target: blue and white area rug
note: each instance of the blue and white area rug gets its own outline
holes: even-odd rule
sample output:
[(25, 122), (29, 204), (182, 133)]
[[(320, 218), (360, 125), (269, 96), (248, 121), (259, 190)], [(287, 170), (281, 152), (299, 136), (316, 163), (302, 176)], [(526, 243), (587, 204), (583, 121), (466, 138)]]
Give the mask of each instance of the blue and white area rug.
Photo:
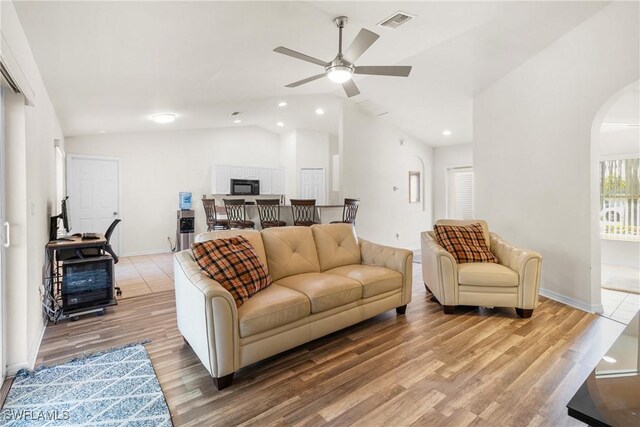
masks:
[(151, 362), (143, 345), (138, 343), (76, 359), (61, 365), (39, 368), (33, 372), (20, 372), (16, 376), (0, 414), (0, 425), (13, 427), (32, 426), (91, 426), (114, 427), (118, 426), (153, 427), (172, 427), (168, 408)]

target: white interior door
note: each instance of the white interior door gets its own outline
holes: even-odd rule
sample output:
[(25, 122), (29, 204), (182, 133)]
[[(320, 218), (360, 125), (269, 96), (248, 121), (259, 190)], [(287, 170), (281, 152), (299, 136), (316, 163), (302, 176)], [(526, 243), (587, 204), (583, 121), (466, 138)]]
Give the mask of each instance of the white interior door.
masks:
[[(78, 233), (93, 232), (104, 233), (116, 217), (122, 219), (121, 212), (121, 159), (113, 158), (86, 156), (68, 155), (69, 162), (68, 167), (68, 190), (71, 225), (71, 233)], [(111, 237), (111, 245), (116, 254), (120, 254), (120, 241), (121, 225), (118, 225)]]
[(325, 170), (322, 168), (303, 168), (300, 172), (299, 193), (299, 197), (303, 199), (315, 199), (317, 205), (325, 205), (326, 183)]

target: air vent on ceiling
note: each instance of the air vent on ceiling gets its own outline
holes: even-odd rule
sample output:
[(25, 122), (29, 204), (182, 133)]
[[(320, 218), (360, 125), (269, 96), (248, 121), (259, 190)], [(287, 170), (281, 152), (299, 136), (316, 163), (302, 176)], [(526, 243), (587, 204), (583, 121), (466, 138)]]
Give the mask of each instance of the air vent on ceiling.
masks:
[(362, 109), (372, 115), (377, 116), (382, 116), (388, 114), (388, 110), (379, 104), (369, 99), (361, 101), (356, 104)]
[(233, 116), (237, 116), (243, 114), (243, 112), (241, 111), (235, 111), (230, 114), (233, 118)]
[(412, 15), (405, 12), (400, 11), (387, 18), (376, 25), (387, 28), (394, 29), (404, 24), (415, 17), (415, 15)]

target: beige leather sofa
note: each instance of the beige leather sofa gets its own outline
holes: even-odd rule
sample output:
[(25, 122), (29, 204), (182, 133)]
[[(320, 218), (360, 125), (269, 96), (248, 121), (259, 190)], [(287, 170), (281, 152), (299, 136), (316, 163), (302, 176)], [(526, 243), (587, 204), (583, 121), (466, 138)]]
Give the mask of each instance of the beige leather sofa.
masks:
[(235, 371), (256, 362), (394, 308), (402, 315), (411, 299), (412, 279), (412, 252), (374, 244), (356, 237), (353, 226), (346, 224), (323, 224), (310, 227), (291, 227), (269, 228), (260, 232), (253, 230), (232, 230), (203, 233), (196, 237), (197, 242), (241, 234), (249, 240), (269, 270), (273, 284), (253, 296), (237, 309), (232, 295), (218, 283), (204, 274), (193, 259), (191, 249), (180, 252), (174, 256), (174, 270), (178, 329), (212, 376), (218, 389), (230, 385)]
[(514, 247), (494, 233), (490, 233), (486, 222), (481, 220), (462, 221), (458, 220), (439, 220), (435, 224), (450, 225), (466, 225), (479, 222), (483, 228), (485, 238), (491, 252), (497, 257), (499, 264), (491, 263), (457, 263), (453, 256), (437, 243), (433, 230), (421, 233), (421, 252), (423, 280), (427, 288), (442, 306), (445, 313), (449, 314), (453, 313), (456, 305), (499, 307), (515, 307), (518, 315), (526, 318), (530, 317), (538, 302), (542, 257), (538, 253)]

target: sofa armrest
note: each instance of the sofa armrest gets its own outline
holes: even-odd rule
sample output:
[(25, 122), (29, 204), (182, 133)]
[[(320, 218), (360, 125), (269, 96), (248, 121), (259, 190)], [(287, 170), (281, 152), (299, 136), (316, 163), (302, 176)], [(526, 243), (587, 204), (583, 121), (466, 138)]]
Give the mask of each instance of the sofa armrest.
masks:
[(456, 261), (452, 254), (447, 251), (427, 232), (421, 232), (421, 255), (423, 279), (428, 288), (435, 296), (442, 305), (457, 305), (458, 270)]
[(218, 378), (234, 372), (239, 368), (239, 339), (237, 307), (231, 294), (217, 282), (206, 275), (202, 271), (194, 261), (190, 249), (174, 254), (174, 268), (176, 303), (176, 309), (178, 328), (191, 347), (212, 376)]
[(406, 305), (411, 301), (413, 272), (412, 268), (413, 258), (413, 252), (409, 250), (391, 247), (377, 244), (359, 238), (359, 242), (362, 258), (362, 263), (366, 265), (371, 265), (383, 267), (399, 272), (403, 277), (402, 305)]
[(542, 255), (534, 251), (518, 248), (508, 243), (498, 235), (494, 233), (490, 233), (491, 241), (491, 251), (498, 259), (499, 263), (517, 272), (519, 276), (518, 300), (519, 308), (529, 309), (533, 309), (537, 306), (540, 283)]

